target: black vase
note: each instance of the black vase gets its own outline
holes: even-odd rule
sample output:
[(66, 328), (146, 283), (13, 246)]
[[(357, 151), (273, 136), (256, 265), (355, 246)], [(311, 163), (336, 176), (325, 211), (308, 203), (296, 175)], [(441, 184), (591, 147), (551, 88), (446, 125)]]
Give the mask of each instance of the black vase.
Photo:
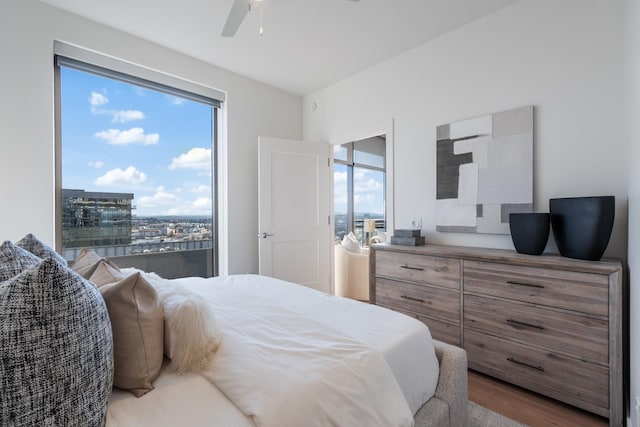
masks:
[(559, 251), (562, 256), (578, 259), (597, 261), (601, 259), (608, 244), (613, 226), (615, 213), (615, 196), (602, 196), (600, 197), (583, 197), (550, 199), (550, 211), (553, 234)]
[(511, 234), (516, 251), (523, 254), (536, 255), (541, 255), (546, 246), (549, 234), (550, 217), (548, 213), (510, 213), (509, 219)]

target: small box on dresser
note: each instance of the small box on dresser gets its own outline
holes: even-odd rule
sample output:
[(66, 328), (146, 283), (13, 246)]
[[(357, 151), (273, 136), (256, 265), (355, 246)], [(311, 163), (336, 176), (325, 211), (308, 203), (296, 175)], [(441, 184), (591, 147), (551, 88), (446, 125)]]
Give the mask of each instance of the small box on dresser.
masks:
[(423, 236), (411, 237), (407, 237), (391, 236), (390, 243), (395, 245), (416, 246), (420, 246), (425, 244), (425, 237)]
[(395, 245), (416, 246), (425, 245), (425, 237), (421, 235), (421, 230), (417, 229), (395, 229), (393, 234), (390, 238), (390, 244)]
[(623, 365), (623, 272), (621, 262), (616, 260), (590, 261), (576, 260), (554, 255), (531, 256), (519, 254), (513, 251), (436, 245), (417, 246), (373, 245), (370, 260), (370, 292), (372, 302), (414, 316), (428, 325), (434, 338), (463, 347), (467, 352), (470, 368), (534, 391), (608, 418), (612, 427), (624, 424)]

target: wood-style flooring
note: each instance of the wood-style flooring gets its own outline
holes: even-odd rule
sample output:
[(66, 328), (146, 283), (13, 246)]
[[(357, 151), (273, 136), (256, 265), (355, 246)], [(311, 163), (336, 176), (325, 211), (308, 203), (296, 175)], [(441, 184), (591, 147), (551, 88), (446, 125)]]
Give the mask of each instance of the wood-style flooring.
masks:
[(548, 427), (552, 426), (573, 427), (603, 427), (608, 426), (608, 420), (598, 416), (507, 383), (470, 370), (469, 375), (469, 400), (514, 420), (532, 427)]

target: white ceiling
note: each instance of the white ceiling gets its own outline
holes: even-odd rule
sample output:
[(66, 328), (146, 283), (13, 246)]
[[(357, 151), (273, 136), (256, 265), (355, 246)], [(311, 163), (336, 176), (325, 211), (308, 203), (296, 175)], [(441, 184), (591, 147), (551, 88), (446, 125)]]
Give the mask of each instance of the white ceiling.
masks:
[(248, 14), (233, 39), (219, 36), (234, 0), (118, 0), (98, 1), (76, 0), (39, 0), (44, 2), (170, 48), (223, 68), (299, 95), (306, 95), (384, 61), (477, 19), (514, 3), (519, 0), (361, 0), (357, 2), (342, 0), (264, 0), (263, 12), (264, 36), (258, 36), (259, 11), (256, 7)]

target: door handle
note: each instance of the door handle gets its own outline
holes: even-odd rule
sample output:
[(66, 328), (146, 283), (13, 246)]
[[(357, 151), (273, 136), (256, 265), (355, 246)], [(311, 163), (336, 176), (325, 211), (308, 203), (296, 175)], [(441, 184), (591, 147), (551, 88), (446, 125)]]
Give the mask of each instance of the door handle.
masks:
[(266, 239), (268, 237), (274, 236), (274, 234), (270, 234), (266, 232), (261, 232), (263, 233), (258, 233), (258, 237), (261, 238)]

